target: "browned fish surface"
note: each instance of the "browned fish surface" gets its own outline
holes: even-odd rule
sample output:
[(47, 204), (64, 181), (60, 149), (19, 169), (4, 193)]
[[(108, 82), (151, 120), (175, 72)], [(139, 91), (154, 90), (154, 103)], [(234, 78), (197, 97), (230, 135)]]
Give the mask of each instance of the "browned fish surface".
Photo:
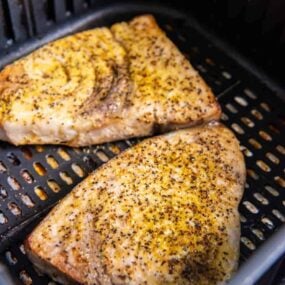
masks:
[(237, 140), (227, 128), (217, 123), (210, 125), (182, 130), (148, 139), (129, 149), (108, 162), (92, 174), (61, 201), (27, 239), (25, 244), (29, 258), (43, 271), (65, 284), (128, 284), (179, 284), (204, 285), (225, 284), (237, 266), (239, 254), (240, 228), (238, 205), (242, 195), (245, 179), (245, 165)]
[(0, 139), (17, 144), (64, 144), (72, 146), (81, 146), (147, 135), (160, 131), (189, 126), (220, 117), (220, 109), (211, 91), (186, 59), (158, 26), (152, 16), (140, 16), (127, 23), (116, 24), (110, 28), (98, 28), (73, 35), (50, 43), (8, 66), (0, 72)]

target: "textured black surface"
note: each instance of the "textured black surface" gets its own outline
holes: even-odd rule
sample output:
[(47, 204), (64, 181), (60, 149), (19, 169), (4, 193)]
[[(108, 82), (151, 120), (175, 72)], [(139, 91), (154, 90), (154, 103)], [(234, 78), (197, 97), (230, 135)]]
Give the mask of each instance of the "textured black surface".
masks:
[[(246, 69), (239, 64), (243, 59), (233, 59), (227, 56), (231, 51), (220, 45), (216, 46), (217, 41), (207, 35), (199, 25), (189, 17), (168, 9), (134, 5), (119, 6), (121, 7), (111, 7), (78, 19), (74, 18), (66, 26), (54, 26), (63, 19), (55, 13), (50, 13), (50, 23), (54, 28), (43, 38), (36, 37), (29, 45), (34, 47), (53, 38), (90, 27), (110, 24), (117, 21), (130, 19), (133, 15), (150, 12), (155, 15), (160, 25), (200, 73), (218, 97), (223, 109), (223, 122), (234, 131), (241, 143), (246, 159), (248, 175), (244, 198), (240, 206), (242, 231), (241, 246), (241, 262), (245, 261), (285, 220), (285, 183), (284, 176), (285, 154), (284, 136), (285, 130), (284, 102), (281, 98), (285, 93), (266, 79), (266, 84), (254, 69)], [(79, 149), (51, 146), (38, 147), (32, 146), (21, 148), (4, 143), (0, 144), (0, 225), (1, 245), (4, 250), (1, 258), (9, 267), (13, 275), (20, 279), (22, 284), (35, 284), (42, 285), (49, 284), (49, 279), (36, 273), (23, 252), (22, 242), (26, 235), (47, 211), (53, 205), (68, 192), (91, 171), (97, 167), (105, 160), (112, 157), (118, 152), (130, 146), (130, 141)], [(64, 6), (66, 17), (85, 7)], [(30, 48), (26, 44), (25, 49), (15, 52), (11, 50), (10, 59), (21, 55)], [(74, 171), (74, 165), (80, 167), (84, 174), (77, 175)], [(51, 155), (57, 162), (59, 166), (52, 168)], [(51, 181), (59, 186), (59, 191), (52, 190)], [(40, 28), (37, 32), (43, 32), (46, 28)], [(11, 246), (7, 247), (9, 241), (13, 242)], [(279, 90), (278, 97), (275, 90)]]
[(284, 51), (285, 47), (285, 0), (279, 0), (210, 0), (190, 1), (178, 0), (174, 1), (168, 0), (161, 0), (160, 2), (166, 2), (185, 11), (187, 10), (202, 22), (207, 25), (210, 30), (214, 30), (221, 37), (234, 45), (237, 49), (264, 69), (274, 77), (279, 79), (280, 83), (285, 87), (285, 55)]
[[(174, 1), (170, 0), (144, 0), (144, 2), (155, 3), (160, 3), (170, 5), (188, 13), (192, 14), (211, 29), (218, 33), (223, 38), (234, 45), (245, 55), (250, 58), (274, 77), (285, 87), (285, 55), (284, 51), (285, 45), (285, 0), (279, 0), (210, 0), (190, 1), (178, 0)], [(40, 36), (52, 29), (57, 23), (67, 21), (74, 16), (82, 14), (89, 10), (94, 8), (98, 9), (103, 6), (113, 2), (120, 3), (124, 0), (20, 0), (0, 0), (0, 58), (13, 47), (15, 49), (21, 46), (22, 42), (35, 36)], [(136, 3), (140, 1), (133, 0), (132, 3)]]

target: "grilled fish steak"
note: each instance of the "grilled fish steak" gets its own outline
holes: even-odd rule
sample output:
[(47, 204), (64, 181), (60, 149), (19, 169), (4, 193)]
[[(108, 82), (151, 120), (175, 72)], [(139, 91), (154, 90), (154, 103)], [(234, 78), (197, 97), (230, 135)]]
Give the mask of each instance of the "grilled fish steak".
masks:
[(211, 91), (197, 72), (158, 26), (152, 16), (138, 16), (128, 23), (124, 22), (114, 25), (110, 28), (98, 28), (72, 35), (48, 44), (3, 69), (0, 73), (0, 139), (17, 145), (26, 144), (65, 144), (71, 146), (82, 146), (141, 136), (194, 125), (220, 117), (220, 108)]
[(94, 172), (61, 201), (30, 235), (25, 242), (26, 251), (32, 262), (42, 271), (64, 284), (185, 284), (202, 285), (224, 284), (231, 276), (237, 265), (239, 254), (240, 228), (238, 206), (243, 193), (245, 178), (245, 164), (236, 139), (229, 129), (218, 123), (177, 131), (145, 140), (109, 161)]

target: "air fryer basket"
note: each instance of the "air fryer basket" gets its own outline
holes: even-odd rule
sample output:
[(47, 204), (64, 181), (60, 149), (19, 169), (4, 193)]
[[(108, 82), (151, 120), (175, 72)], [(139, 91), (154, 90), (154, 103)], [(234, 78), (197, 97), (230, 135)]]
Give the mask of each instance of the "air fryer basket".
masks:
[[(34, 17), (27, 17), (28, 29), (25, 34), (14, 33), (14, 40), (25, 42), (14, 46), (8, 39), (1, 43), (1, 35), (10, 27), (0, 26), (0, 45), (5, 46), (8, 54), (0, 56), (0, 64), (3, 65), (23, 55), (46, 42), (65, 35), (88, 28), (111, 24), (118, 21), (127, 20), (138, 14), (151, 13), (155, 16), (161, 26), (207, 82), (218, 98), (223, 110), (222, 121), (233, 130), (240, 141), (247, 165), (247, 180), (244, 197), (240, 205), (241, 221), (241, 252), (240, 261), (243, 266), (242, 270), (250, 274), (251, 263), (247, 261), (264, 242), (268, 248), (257, 251), (262, 257), (266, 253), (275, 252), (266, 269), (285, 252), (284, 245), (285, 236), (281, 237), (282, 225), (285, 221), (285, 146), (284, 142), (285, 124), (284, 108), (285, 110), (285, 92), (233, 50), (209, 33), (192, 18), (174, 10), (160, 6), (128, 4), (113, 5), (90, 12), (81, 17), (70, 17), (71, 12), (55, 5), (54, 19), (40, 20), (44, 17), (37, 9), (36, 1), (32, 1), (33, 9), (25, 11), (26, 15), (34, 12)], [(51, 280), (37, 272), (27, 259), (22, 243), (26, 236), (54, 204), (58, 201), (91, 172), (103, 163), (138, 141), (135, 139), (83, 148), (72, 148), (60, 146), (32, 146), (16, 147), (4, 142), (0, 142), (0, 241), (1, 259), (9, 268), (12, 274), (22, 284), (52, 285)], [(274, 232), (278, 232), (277, 242), (284, 246), (274, 251), (273, 242), (266, 242)], [(45, 32), (46, 25), (55, 25), (44, 37), (35, 37)], [(71, 19), (60, 25), (62, 15)], [(86, 5), (75, 9), (87, 9), (91, 1), (86, 1)], [(259, 278), (260, 272), (252, 278)], [(21, 22), (17, 22), (18, 26), (21, 30)], [(0, 16), (3, 11), (0, 4)], [(10, 16), (10, 23), (15, 20)], [(25, 5), (20, 9), (28, 9)]]

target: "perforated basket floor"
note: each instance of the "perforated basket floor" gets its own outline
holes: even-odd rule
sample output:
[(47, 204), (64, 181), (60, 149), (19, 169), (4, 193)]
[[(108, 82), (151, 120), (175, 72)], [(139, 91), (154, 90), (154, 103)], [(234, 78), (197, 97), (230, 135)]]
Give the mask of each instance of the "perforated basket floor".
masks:
[[(267, 238), (285, 222), (285, 146), (284, 135), (285, 131), (284, 100), (278, 97), (272, 89), (264, 84), (254, 73), (240, 66), (238, 62), (227, 56), (228, 50), (216, 47), (209, 37), (202, 32), (191, 19), (170, 10), (139, 6), (125, 10), (123, 5), (120, 9), (110, 9), (91, 16), (81, 27), (93, 27), (98, 25), (108, 25), (113, 22), (128, 19), (136, 14), (151, 12), (155, 15), (160, 25), (201, 74), (217, 96), (223, 109), (222, 121), (234, 131), (241, 143), (241, 147), (246, 158), (247, 170), (247, 182), (244, 196), (240, 207), (242, 232), (241, 243), (241, 262), (245, 261)], [(22, 242), (27, 234), (48, 210), (80, 181), (101, 164), (138, 141), (136, 140), (127, 141), (84, 148), (74, 149), (66, 147), (48, 146), (37, 146), (15, 147), (5, 143), (0, 143), (0, 229), (1, 241), (0, 246), (3, 251), (1, 258), (9, 267), (13, 276), (23, 284), (49, 285), (54, 284), (48, 277), (39, 275), (26, 258)], [(75, 32), (77, 20), (70, 24), (70, 29)]]

